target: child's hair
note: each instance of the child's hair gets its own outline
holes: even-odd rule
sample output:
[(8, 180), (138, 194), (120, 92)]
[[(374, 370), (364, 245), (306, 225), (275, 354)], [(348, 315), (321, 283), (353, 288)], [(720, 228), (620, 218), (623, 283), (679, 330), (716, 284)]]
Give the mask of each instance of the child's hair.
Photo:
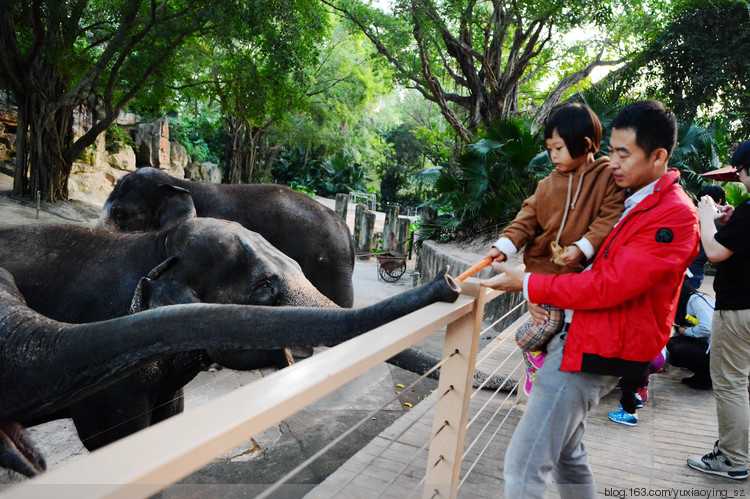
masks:
[(675, 115), (662, 102), (650, 100), (642, 100), (629, 105), (622, 109), (612, 122), (612, 129), (632, 129), (636, 135), (636, 143), (648, 156), (654, 151), (660, 148), (664, 148), (671, 155), (676, 144), (678, 131)]
[[(555, 129), (563, 140), (572, 158), (576, 158), (588, 153), (595, 153), (599, 151), (602, 135), (602, 128), (598, 116), (588, 107), (582, 104), (562, 104), (554, 109), (545, 125), (544, 135), (545, 139), (551, 138)], [(590, 138), (590, 145), (586, 142), (586, 138)]]
[(703, 196), (708, 195), (714, 200), (716, 204), (722, 205), (726, 204), (726, 197), (725, 192), (723, 188), (717, 185), (708, 185), (701, 188), (698, 195), (699, 201)]

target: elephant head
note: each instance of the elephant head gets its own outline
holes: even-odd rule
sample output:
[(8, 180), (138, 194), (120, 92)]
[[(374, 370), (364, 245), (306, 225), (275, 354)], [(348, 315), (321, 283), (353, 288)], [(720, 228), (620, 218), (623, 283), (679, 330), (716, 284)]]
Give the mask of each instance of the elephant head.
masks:
[(278, 349), (288, 346), (332, 346), (437, 301), (454, 301), (460, 291), (458, 285), (444, 273), (432, 282), (366, 308), (346, 309), (227, 305), (198, 303), (166, 306), (107, 321), (84, 324), (69, 324), (52, 321), (28, 308), (10, 273), (0, 268), (0, 416), (0, 464), (31, 476), (44, 469), (43, 459), (29, 444), (17, 422), (44, 416), (91, 395), (146, 364), (165, 355), (201, 349)]
[(152, 167), (144, 167), (120, 179), (104, 204), (99, 223), (100, 227), (121, 232), (148, 231), (160, 230), (175, 226), (188, 219), (196, 217), (196, 211), (189, 189), (170, 184), (170, 177), (165, 173)]
[(279, 251), (261, 236), (243, 227), (238, 223), (215, 219), (200, 218), (185, 221), (169, 232), (165, 240), (166, 253), (170, 255), (158, 268), (158, 279), (173, 281), (189, 288), (199, 301), (210, 303), (225, 303), (276, 306), (308, 306), (337, 307), (334, 303), (320, 293), (306, 278), (297, 262)]

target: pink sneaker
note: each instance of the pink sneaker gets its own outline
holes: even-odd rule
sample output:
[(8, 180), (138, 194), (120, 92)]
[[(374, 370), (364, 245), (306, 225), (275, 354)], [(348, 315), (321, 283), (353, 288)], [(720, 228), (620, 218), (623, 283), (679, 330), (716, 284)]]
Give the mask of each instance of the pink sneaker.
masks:
[(546, 357), (546, 353), (540, 350), (530, 351), (526, 352), (527, 357), (529, 361), (536, 370), (540, 369), (543, 365)]
[(526, 366), (526, 380), (524, 386), (524, 391), (527, 396), (529, 396), (534, 382), (535, 376), (537, 370), (535, 368)]
[(638, 394), (641, 398), (643, 403), (647, 403), (646, 402), (648, 398), (648, 391), (647, 387), (642, 387), (637, 389)]

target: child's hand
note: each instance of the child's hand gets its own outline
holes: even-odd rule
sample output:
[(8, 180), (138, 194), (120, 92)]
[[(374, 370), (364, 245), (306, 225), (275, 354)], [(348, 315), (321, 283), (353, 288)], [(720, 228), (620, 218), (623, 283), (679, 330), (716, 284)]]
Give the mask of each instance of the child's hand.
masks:
[(501, 263), (507, 259), (505, 254), (503, 253), (495, 247), (493, 246), (489, 252), (486, 256), (492, 258), (494, 262)]
[(566, 250), (560, 257), (560, 259), (565, 265), (570, 266), (575, 266), (579, 264), (583, 256), (583, 252), (575, 245), (569, 245)]

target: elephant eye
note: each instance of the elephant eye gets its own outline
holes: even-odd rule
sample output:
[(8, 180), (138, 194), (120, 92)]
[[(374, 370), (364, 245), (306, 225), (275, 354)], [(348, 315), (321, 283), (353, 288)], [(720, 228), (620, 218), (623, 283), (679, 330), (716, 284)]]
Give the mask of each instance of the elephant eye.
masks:
[(267, 291), (271, 290), (273, 287), (271, 282), (270, 279), (265, 279), (260, 283), (256, 286), (256, 290), (260, 290)]
[(275, 284), (275, 277), (270, 276), (260, 281), (253, 287), (251, 303), (259, 305), (274, 305), (276, 301), (278, 288)]

